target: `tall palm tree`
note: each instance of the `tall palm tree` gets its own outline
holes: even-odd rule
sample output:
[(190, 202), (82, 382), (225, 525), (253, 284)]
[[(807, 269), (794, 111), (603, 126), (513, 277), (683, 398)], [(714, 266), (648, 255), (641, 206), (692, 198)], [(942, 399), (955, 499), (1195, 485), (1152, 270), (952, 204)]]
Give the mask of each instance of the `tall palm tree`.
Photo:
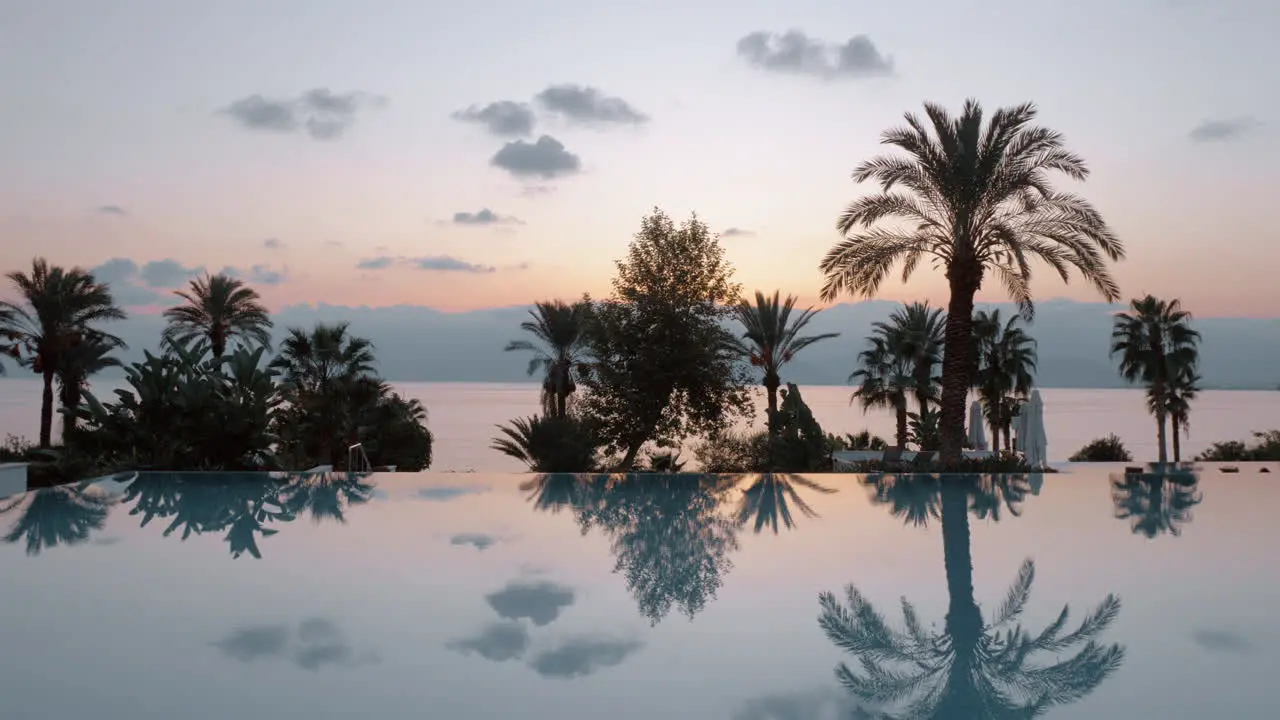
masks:
[(1147, 391), (1147, 406), (1156, 419), (1160, 464), (1167, 463), (1166, 424), (1175, 387), (1181, 376), (1189, 377), (1197, 371), (1200, 334), (1191, 327), (1191, 314), (1182, 308), (1179, 300), (1164, 301), (1148, 294), (1144, 297), (1132, 300), (1129, 311), (1116, 315), (1111, 338), (1111, 355), (1119, 357), (1119, 372), (1127, 382), (1144, 384)]
[(992, 435), (992, 446), (999, 449), (1001, 433), (1004, 434), (1006, 450), (1012, 448), (1011, 433), (1013, 411), (1018, 399), (1026, 397), (1032, 388), (1037, 362), (1036, 341), (1018, 327), (1021, 317), (1015, 314), (1002, 324), (999, 308), (988, 312), (980, 310), (975, 313), (973, 328), (976, 347), (977, 369), (974, 378), (974, 385), (983, 403)]
[(188, 290), (173, 291), (184, 303), (164, 311), (164, 316), (168, 322), (164, 335), (166, 340), (184, 345), (199, 338), (207, 338), (214, 358), (222, 356), (229, 341), (234, 338), (247, 339), (270, 349), (270, 329), (273, 325), (257, 292), (238, 279), (220, 273), (192, 279)]
[(924, 417), (929, 411), (929, 403), (937, 399), (937, 386), (939, 378), (935, 377), (933, 370), (942, 363), (945, 337), (945, 315), (941, 308), (931, 308), (928, 303), (913, 302), (896, 309), (891, 314), (888, 321), (874, 323), (872, 327), (886, 338), (895, 353), (912, 366), (913, 386), (919, 409), (919, 416)]
[(62, 432), (64, 445), (68, 444), (74, 432), (76, 421), (76, 414), (91, 376), (107, 368), (122, 366), (120, 360), (110, 355), (120, 346), (115, 339), (96, 333), (88, 333), (80, 343), (69, 348), (65, 355), (57, 377), (60, 403), (63, 416)]
[[(903, 501), (905, 506), (940, 507), (949, 607), (940, 633), (921, 623), (911, 602), (902, 599), (905, 630), (894, 629), (854, 585), (847, 586), (844, 603), (828, 592), (821, 593), (819, 625), (836, 646), (860, 659), (858, 670), (842, 662), (835, 673), (846, 689), (862, 701), (882, 710), (874, 718), (953, 718), (1032, 718), (1054, 706), (1075, 702), (1091, 692), (1123, 663), (1124, 647), (1097, 643), (1097, 639), (1117, 617), (1122, 603), (1111, 594), (1073, 630), (1065, 632), (1068, 607), (1041, 633), (1030, 633), (1018, 622), (1028, 602), (1035, 576), (1035, 563), (1027, 558), (991, 622), (985, 622), (974, 596), (968, 503), (985, 493), (978, 478), (960, 478), (942, 483), (929, 478), (918, 494), (909, 489), (915, 478), (898, 477), (889, 495), (898, 493), (942, 496), (936, 505), (923, 500)], [(1037, 653), (1051, 657), (1048, 664), (1033, 662)], [(1073, 648), (1078, 648), (1074, 655), (1062, 657)]]
[(1170, 383), (1166, 409), (1169, 415), (1172, 433), (1172, 446), (1174, 462), (1181, 463), (1181, 436), (1185, 433), (1189, 433), (1190, 402), (1198, 395), (1200, 376), (1194, 367), (1183, 367)]
[(796, 488), (803, 488), (821, 494), (834, 494), (837, 490), (800, 475), (781, 473), (764, 473), (755, 477), (749, 486), (744, 490), (736, 511), (736, 520), (739, 528), (754, 524), (754, 531), (757, 535), (766, 527), (770, 527), (775, 535), (779, 532), (779, 519), (787, 530), (793, 529), (796, 524), (792, 512), (792, 506), (807, 518), (818, 517), (818, 513), (806, 502)]
[(522, 322), (520, 328), (536, 340), (513, 340), (506, 345), (504, 351), (525, 351), (533, 353), (527, 371), (530, 376), (541, 370), (544, 376), (542, 386), (542, 404), (547, 414), (562, 417), (567, 414), (568, 399), (576, 389), (575, 377), (579, 371), (581, 358), (585, 351), (586, 327), (589, 306), (586, 302), (568, 303), (557, 300), (536, 303), (529, 313), (532, 319)]
[(766, 389), (769, 415), (777, 411), (778, 389), (781, 385), (780, 368), (806, 347), (822, 340), (838, 337), (840, 333), (828, 333), (804, 336), (799, 335), (819, 311), (809, 308), (792, 317), (797, 298), (788, 294), (784, 301), (777, 290), (770, 299), (757, 290), (754, 305), (743, 298), (734, 309), (735, 316), (744, 329), (742, 339), (734, 338), (734, 349), (755, 366), (764, 369), (763, 384)]
[(879, 335), (873, 335), (867, 339), (871, 346), (858, 354), (858, 366), (848, 378), (849, 382), (859, 384), (859, 388), (852, 394), (851, 401), (858, 401), (864, 412), (874, 408), (886, 408), (894, 411), (896, 420), (896, 446), (904, 449), (909, 436), (907, 403), (909, 395), (914, 389), (914, 367), (894, 349), (889, 338)]
[[(1048, 263), (1065, 281), (1072, 266), (1110, 302), (1120, 295), (1105, 262), (1124, 258), (1123, 247), (1091, 204), (1076, 195), (1052, 190), (1048, 175), (1056, 170), (1079, 182), (1089, 175), (1084, 160), (1065, 149), (1062, 134), (1032, 124), (1037, 112), (1031, 103), (997, 110), (984, 125), (984, 111), (977, 101), (968, 99), (957, 117), (935, 103), (925, 103), (928, 125), (909, 112), (905, 117), (907, 127), (886, 130), (881, 141), (907, 152), (907, 156), (880, 156), (864, 162), (852, 174), (856, 181), (878, 180), (882, 191), (853, 201), (836, 223), (844, 238), (830, 250), (819, 266), (826, 277), (821, 299), (828, 302), (847, 292), (872, 297), (896, 264), (902, 262), (904, 283), (924, 260), (944, 271), (950, 287), (941, 399), (942, 460), (960, 461), (965, 432), (966, 402), (973, 371), (972, 318), (975, 296), (987, 276), (995, 275), (1029, 320), (1034, 312), (1030, 283), (1032, 258)], [(899, 224), (882, 225), (885, 219)]]
[(63, 366), (65, 357), (89, 336), (124, 347), (123, 341), (98, 329), (96, 325), (101, 322), (124, 319), (126, 315), (115, 303), (107, 285), (97, 282), (92, 274), (77, 267), (69, 269), (49, 265), (45, 258), (34, 258), (30, 274), (15, 270), (6, 275), (22, 299), (21, 303), (0, 301), (0, 330), (20, 348), (20, 362), (41, 376), (43, 384), (40, 426), (40, 447), (50, 447), (54, 399), (54, 381)]

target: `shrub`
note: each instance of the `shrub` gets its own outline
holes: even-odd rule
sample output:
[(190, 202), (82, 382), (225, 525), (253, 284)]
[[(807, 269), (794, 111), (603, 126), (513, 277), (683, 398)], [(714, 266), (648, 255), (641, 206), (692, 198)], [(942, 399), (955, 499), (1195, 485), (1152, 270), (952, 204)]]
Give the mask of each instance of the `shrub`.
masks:
[(779, 472), (806, 472), (825, 471), (830, 469), (830, 455), (827, 449), (826, 437), (809, 408), (802, 398), (798, 387), (791, 382), (782, 393), (782, 402), (778, 411), (770, 413), (769, 423), (771, 432), (768, 470)]
[(909, 424), (908, 441), (916, 444), (917, 448), (922, 451), (935, 451), (941, 446), (940, 413), (932, 408), (928, 408), (922, 413), (908, 412)]
[(694, 457), (701, 471), (710, 474), (731, 474), (759, 472), (768, 467), (769, 457), (769, 438), (766, 430), (748, 433), (727, 431), (714, 434), (693, 448)]
[(887, 441), (880, 437), (872, 434), (869, 430), (865, 429), (856, 434), (847, 434), (840, 436), (830, 433), (826, 434), (826, 449), (829, 455), (831, 452), (848, 451), (883, 450), (889, 447)]
[(1132, 462), (1132, 457), (1120, 438), (1113, 433), (1106, 436), (1095, 439), (1083, 447), (1069, 458), (1069, 462)]
[(551, 417), (534, 415), (527, 418), (516, 418), (508, 426), (498, 425), (501, 436), (493, 440), (490, 447), (526, 464), (531, 472), (548, 473), (563, 473), (594, 472), (598, 466), (595, 437), (589, 426), (577, 417)]
[(645, 471), (655, 473), (673, 474), (683, 472), (685, 465), (685, 461), (681, 459), (679, 451), (664, 450), (649, 452), (648, 461)]
[(1210, 448), (1200, 455), (1194, 460), (1208, 462), (1265, 461), (1280, 461), (1280, 430), (1270, 430), (1262, 432), (1253, 432), (1255, 440), (1251, 445), (1238, 441), (1215, 442)]

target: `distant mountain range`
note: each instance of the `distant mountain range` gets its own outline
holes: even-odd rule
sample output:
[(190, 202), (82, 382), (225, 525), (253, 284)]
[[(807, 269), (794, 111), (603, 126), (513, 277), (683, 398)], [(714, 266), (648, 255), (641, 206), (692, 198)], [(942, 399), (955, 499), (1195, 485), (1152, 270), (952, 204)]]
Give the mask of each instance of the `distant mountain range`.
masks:
[[(386, 379), (402, 381), (526, 382), (524, 357), (502, 351), (507, 341), (520, 337), (519, 323), (527, 317), (527, 306), (448, 313), (421, 306), (350, 307), (323, 304), (290, 306), (272, 315), (277, 327), (310, 326), (317, 321), (350, 321), (353, 331), (375, 342), (381, 372)], [(1029, 330), (1039, 343), (1039, 384), (1045, 387), (1084, 388), (1124, 387), (1108, 354), (1112, 316), (1121, 306), (1056, 299), (1038, 302), (1036, 320)], [(1203, 336), (1202, 361), (1205, 388), (1225, 389), (1276, 389), (1280, 382), (1280, 319), (1202, 318), (1194, 321)], [(844, 385), (873, 322), (884, 320), (899, 303), (888, 301), (869, 301), (837, 305), (821, 312), (809, 325), (811, 333), (840, 332), (840, 338), (818, 343), (803, 351), (784, 371), (784, 380), (805, 384)], [(140, 359), (142, 348), (155, 348), (163, 325), (162, 317), (136, 315), (114, 327), (130, 345), (127, 360)], [(984, 308), (999, 307), (1005, 316), (1017, 310), (1012, 304), (979, 306)]]

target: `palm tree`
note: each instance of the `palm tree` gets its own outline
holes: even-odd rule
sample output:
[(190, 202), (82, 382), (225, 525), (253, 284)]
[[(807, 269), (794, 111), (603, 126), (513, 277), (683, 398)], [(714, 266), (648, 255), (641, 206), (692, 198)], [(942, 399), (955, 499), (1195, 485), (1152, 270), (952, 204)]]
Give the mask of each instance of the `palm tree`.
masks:
[(0, 300), (0, 331), (13, 340), (22, 354), (20, 362), (42, 377), (43, 384), (40, 429), (40, 447), (50, 447), (54, 398), (54, 381), (63, 367), (65, 357), (89, 336), (124, 347), (123, 341), (94, 327), (98, 322), (125, 319), (125, 313), (116, 306), (107, 285), (97, 282), (91, 273), (77, 267), (69, 269), (49, 265), (45, 258), (34, 258), (30, 274), (15, 270), (6, 275), (22, 299), (22, 304)]
[(345, 462), (344, 447), (358, 435), (357, 418), (362, 399), (376, 399), (379, 389), (373, 373), (374, 356), (372, 343), (367, 339), (349, 334), (347, 322), (334, 324), (317, 323), (310, 331), (291, 327), (270, 367), (280, 372), (284, 394), (291, 408), (285, 413), (290, 424), (302, 424), (306, 428), (287, 428), (293, 433), (301, 432), (306, 454), (336, 467)]
[(1179, 300), (1165, 301), (1148, 294), (1144, 297), (1132, 300), (1129, 311), (1116, 315), (1111, 338), (1111, 355), (1119, 357), (1119, 372), (1126, 381), (1146, 385), (1148, 408), (1156, 418), (1160, 465), (1167, 462), (1166, 423), (1175, 386), (1181, 377), (1189, 378), (1197, 370), (1199, 333), (1191, 328), (1191, 314), (1183, 309)]
[(163, 334), (166, 340), (184, 345), (198, 338), (207, 338), (214, 358), (222, 356), (229, 340), (236, 338), (247, 339), (269, 348), (271, 322), (257, 292), (238, 279), (220, 273), (191, 280), (188, 291), (173, 291), (184, 303), (164, 311), (168, 324)]
[(993, 447), (1000, 448), (1001, 431), (1005, 434), (1005, 449), (1012, 449), (1011, 431), (1014, 408), (1019, 398), (1025, 398), (1031, 390), (1037, 363), (1036, 341), (1018, 327), (1021, 317), (1015, 314), (1002, 324), (999, 309), (988, 312), (979, 310), (975, 313), (973, 328), (977, 354), (977, 368), (973, 382), (983, 403), (992, 434)]
[[(859, 670), (841, 662), (835, 673), (846, 689), (865, 703), (883, 709), (875, 718), (1030, 718), (1041, 714), (1051, 707), (1077, 701), (1091, 692), (1121, 665), (1125, 650), (1119, 645), (1102, 645), (1096, 640), (1118, 615), (1121, 601), (1111, 594), (1072, 631), (1064, 632), (1069, 612), (1066, 606), (1051, 625), (1039, 634), (1031, 634), (1018, 623), (1028, 601), (1035, 576), (1035, 562), (1027, 558), (991, 623), (986, 623), (974, 596), (968, 513), (969, 497), (985, 493), (976, 477), (943, 482), (930, 479), (918, 493), (909, 491), (913, 478), (897, 478), (902, 494), (942, 497), (937, 505), (922, 499), (903, 503), (908, 506), (940, 507), (949, 606), (941, 632), (932, 631), (918, 619), (914, 606), (903, 598), (904, 630), (893, 629), (854, 585), (848, 585), (844, 603), (828, 592), (821, 593), (819, 624), (830, 640), (844, 651), (859, 657)], [(1037, 652), (1054, 657), (1049, 665), (1031, 662)], [(1063, 658), (1064, 653), (1078, 647), (1076, 654)]]
[(112, 506), (119, 500), (118, 496), (110, 494), (95, 486), (63, 485), (40, 489), (0, 502), (0, 515), (21, 508), (21, 513), (3, 539), (10, 544), (24, 541), (27, 555), (37, 555), (44, 549), (60, 545), (74, 545), (87, 541), (92, 532), (103, 530)]
[(1195, 368), (1183, 367), (1170, 383), (1166, 409), (1169, 415), (1172, 433), (1172, 449), (1175, 463), (1181, 463), (1181, 436), (1185, 433), (1189, 433), (1189, 423), (1190, 403), (1197, 395), (1200, 389), (1198, 385), (1201, 378)]
[(800, 351), (812, 344), (822, 340), (838, 337), (840, 333), (826, 333), (800, 337), (800, 333), (819, 311), (809, 308), (792, 318), (796, 297), (789, 295), (782, 301), (777, 290), (770, 299), (757, 290), (754, 305), (743, 298), (734, 309), (735, 316), (744, 328), (742, 339), (734, 338), (734, 349), (754, 366), (764, 370), (763, 383), (767, 393), (769, 415), (777, 411), (777, 396), (781, 381), (779, 370)]
[(927, 303), (913, 302), (896, 309), (891, 313), (888, 322), (875, 322), (872, 327), (888, 340), (889, 345), (895, 353), (912, 366), (913, 386), (921, 418), (929, 412), (929, 403), (937, 399), (937, 386), (939, 378), (934, 376), (934, 369), (942, 363), (946, 317), (941, 308), (931, 308)]
[(857, 382), (861, 387), (852, 394), (851, 401), (858, 401), (864, 412), (874, 408), (893, 409), (896, 417), (896, 443), (898, 448), (905, 448), (909, 436), (907, 404), (909, 395), (914, 387), (914, 368), (906, 358), (897, 353), (891, 344), (891, 340), (881, 335), (873, 335), (867, 339), (871, 346), (858, 354), (859, 367), (848, 377), (849, 383)]
[(522, 322), (520, 328), (537, 340), (515, 340), (506, 344), (505, 351), (527, 351), (533, 353), (527, 372), (531, 376), (540, 370), (543, 372), (542, 401), (546, 414), (561, 417), (566, 416), (568, 399), (576, 389), (575, 377), (579, 370), (586, 339), (586, 325), (589, 306), (585, 301), (571, 304), (557, 300), (536, 303), (529, 313), (533, 319)]
[(119, 343), (113, 338), (95, 333), (90, 333), (78, 344), (69, 348), (63, 358), (63, 362), (58, 372), (59, 398), (63, 416), (63, 444), (68, 445), (75, 429), (76, 414), (91, 376), (107, 368), (121, 366), (121, 362), (110, 354), (119, 347)]
[[(966, 402), (973, 372), (972, 316), (975, 296), (987, 276), (993, 275), (1003, 284), (1029, 321), (1033, 314), (1030, 260), (1037, 258), (1051, 266), (1066, 281), (1073, 266), (1110, 302), (1120, 295), (1105, 262), (1124, 258), (1123, 247), (1091, 204), (1077, 196), (1052, 190), (1047, 175), (1056, 170), (1077, 181), (1089, 175), (1084, 160), (1065, 149), (1061, 134), (1032, 124), (1038, 111), (1031, 103), (997, 110), (983, 127), (984, 109), (974, 100), (968, 100), (957, 118), (935, 103), (924, 104), (930, 127), (910, 112), (905, 117), (908, 127), (887, 130), (881, 140), (906, 152), (907, 156), (881, 156), (862, 163), (852, 174), (856, 181), (878, 180), (882, 192), (853, 201), (836, 223), (844, 238), (830, 250), (819, 266), (826, 277), (821, 299), (828, 302), (847, 292), (872, 297), (895, 265), (902, 262), (904, 283), (924, 259), (944, 271), (950, 287), (942, 384), (942, 461), (960, 461), (965, 432)], [(898, 220), (899, 225), (881, 226), (881, 220)]]
[(1112, 496), (1116, 519), (1129, 519), (1132, 532), (1153, 539), (1164, 532), (1176, 537), (1181, 534), (1181, 526), (1192, 521), (1192, 509), (1204, 499), (1198, 488), (1198, 478), (1193, 472), (1183, 471), (1172, 473), (1160, 473), (1152, 475), (1125, 475), (1112, 478)]

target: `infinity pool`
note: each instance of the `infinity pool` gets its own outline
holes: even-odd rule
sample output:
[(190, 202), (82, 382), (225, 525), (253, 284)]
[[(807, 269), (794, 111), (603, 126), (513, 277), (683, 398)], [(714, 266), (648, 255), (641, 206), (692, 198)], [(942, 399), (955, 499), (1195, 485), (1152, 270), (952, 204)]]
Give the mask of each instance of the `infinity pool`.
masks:
[(823, 720), (841, 717), (986, 718), (1276, 718), (1280, 648), (1280, 533), (1276, 476), (1246, 470), (1166, 478), (1077, 473), (1026, 478), (868, 476), (622, 477), (477, 475), (321, 475), (281, 480), (255, 476), (151, 474), (0, 499), (0, 719), (31, 720), (95, 717), (136, 719), (439, 718)]

